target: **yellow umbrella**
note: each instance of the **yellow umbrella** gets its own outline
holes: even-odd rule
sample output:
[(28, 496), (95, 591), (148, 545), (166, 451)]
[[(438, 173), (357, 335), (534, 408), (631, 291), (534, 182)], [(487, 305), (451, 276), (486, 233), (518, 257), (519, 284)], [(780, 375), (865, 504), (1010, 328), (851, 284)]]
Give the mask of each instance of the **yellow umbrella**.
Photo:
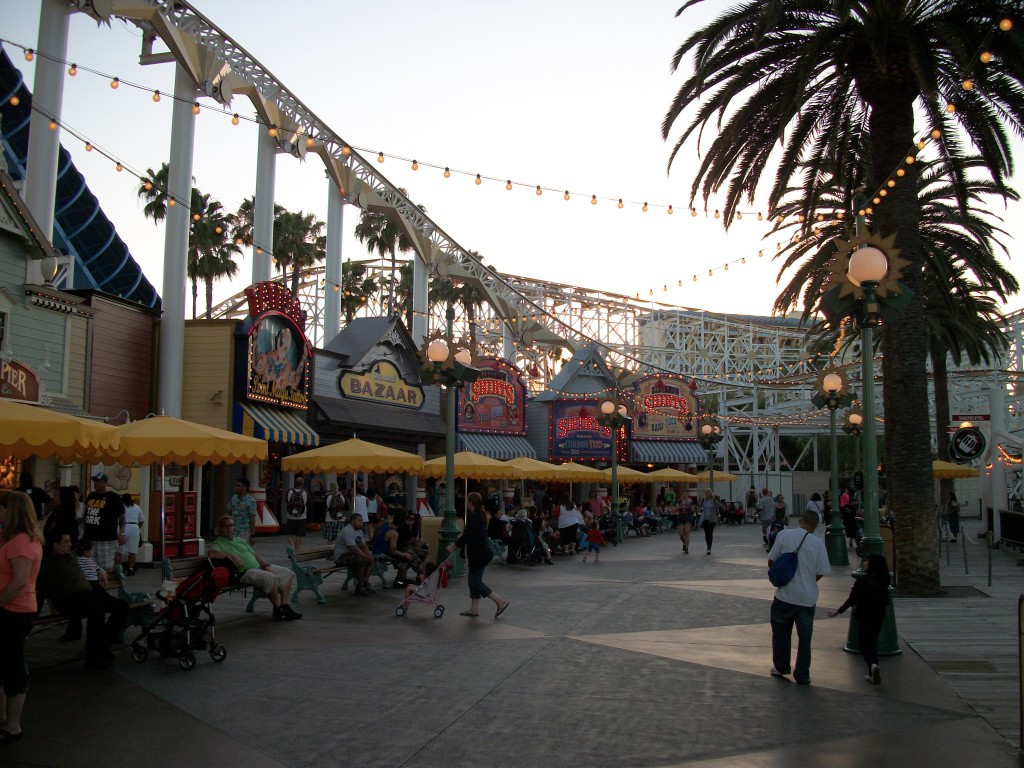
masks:
[[(725, 482), (735, 481), (740, 479), (739, 477), (730, 473), (723, 471), (716, 471), (714, 474), (715, 479)], [(710, 482), (710, 473), (706, 470), (697, 473), (694, 477), (696, 482)]]
[(282, 467), (285, 471), (332, 472), (363, 472), (372, 473), (405, 472), (417, 473), (423, 469), (424, 461), (420, 456), (355, 438), (324, 446), (282, 458)]
[(553, 481), (565, 478), (561, 473), (560, 466), (546, 462), (526, 457), (519, 457), (505, 462), (503, 462), (519, 471), (522, 478), (540, 481)]
[[(495, 479), (519, 479), (523, 473), (511, 463), (498, 460), (470, 451), (462, 451), (454, 454), (455, 477), (460, 478), (490, 480)], [(421, 476), (440, 478), (446, 476), (446, 457), (443, 456), (424, 462)]]
[(600, 482), (604, 480), (604, 476), (601, 470), (583, 465), (570, 461), (557, 465), (559, 473), (556, 479), (563, 480), (571, 483), (576, 482)]
[(663, 468), (646, 474), (648, 477), (657, 482), (678, 482), (693, 483), (697, 481), (697, 477), (695, 475), (672, 468)]
[(155, 416), (124, 424), (115, 429), (119, 439), (116, 448), (103, 454), (107, 459), (131, 463), (170, 463), (184, 465), (192, 463), (248, 463), (266, 459), (268, 454), (267, 443), (263, 440), (168, 416)]
[(166, 519), (165, 488), (165, 468), (168, 463), (184, 465), (195, 463), (249, 463), (267, 458), (268, 450), (266, 441), (176, 418), (160, 415), (121, 425), (115, 429), (119, 439), (116, 449), (106, 454), (104, 458), (125, 463), (159, 463), (161, 468), (161, 555), (166, 557), (165, 524)]
[(979, 476), (979, 470), (974, 468), (940, 460), (935, 460), (932, 462), (933, 472), (933, 478), (938, 479), (951, 479), (973, 477)]
[(8, 455), (20, 459), (25, 459), (33, 456), (44, 457), (56, 456), (64, 460), (86, 460), (100, 456), (116, 448), (118, 441), (117, 429), (104, 423), (57, 412), (44, 408), (0, 399), (0, 455)]
[[(616, 472), (616, 478), (619, 483), (651, 483), (658, 482), (658, 478), (651, 477), (653, 473), (646, 473), (628, 467), (618, 466)], [(603, 480), (610, 482), (612, 473), (610, 467), (600, 471)]]

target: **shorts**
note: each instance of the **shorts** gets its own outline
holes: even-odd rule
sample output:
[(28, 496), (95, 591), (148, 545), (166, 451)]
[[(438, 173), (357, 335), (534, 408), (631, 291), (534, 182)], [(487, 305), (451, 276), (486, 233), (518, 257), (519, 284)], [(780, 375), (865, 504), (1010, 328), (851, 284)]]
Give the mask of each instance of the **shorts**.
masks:
[(290, 583), (294, 576), (291, 569), (270, 564), (270, 571), (254, 568), (250, 568), (240, 575), (240, 581), (242, 585), (257, 587), (268, 595), (276, 587), (283, 587)]
[(600, 545), (593, 543), (588, 543), (587, 550), (589, 552), (593, 552), (599, 555), (600, 551)]
[(118, 548), (117, 538), (112, 540), (98, 540), (94, 542), (94, 559), (99, 566), (107, 571), (112, 570), (114, 563), (114, 555)]
[(134, 523), (127, 523), (125, 530), (125, 543), (118, 546), (118, 553), (122, 555), (137, 555), (141, 540), (141, 534), (140, 527)]
[(329, 520), (324, 523), (323, 532), (323, 537), (326, 541), (333, 542), (336, 540), (342, 526), (342, 522)]
[(285, 525), (285, 534), (298, 537), (305, 537), (306, 533), (306, 519), (302, 518), (303, 519), (287, 518)]

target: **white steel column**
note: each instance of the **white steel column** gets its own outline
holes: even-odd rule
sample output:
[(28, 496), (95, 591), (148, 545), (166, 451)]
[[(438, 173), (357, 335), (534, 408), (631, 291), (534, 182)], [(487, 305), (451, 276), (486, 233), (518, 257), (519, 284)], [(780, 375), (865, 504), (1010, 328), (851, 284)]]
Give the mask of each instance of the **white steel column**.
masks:
[(1006, 485), (1006, 475), (1005, 464), (999, 451), (999, 445), (1005, 433), (1006, 423), (1005, 383), (994, 373), (989, 390), (990, 407), (989, 438), (990, 443), (986, 454), (992, 467), (990, 475), (991, 483), (991, 505), (993, 510), (992, 529), (994, 540), (997, 544), (1001, 539), (1001, 525), (1000, 510), (1008, 510), (1009, 506)]
[[(263, 282), (271, 279), (274, 220), (274, 200), (276, 171), (277, 139), (268, 135), (266, 127), (260, 126), (257, 147), (256, 187), (253, 210), (253, 266), (252, 279), (253, 283)], [(261, 249), (262, 253), (257, 253), (257, 249)]]
[(344, 199), (335, 181), (329, 176), (327, 178), (328, 190), (325, 276), (326, 280), (325, 291), (322, 345), (325, 345), (335, 337), (340, 329), (342, 288), (340, 288), (342, 281), (342, 238)]
[[(62, 63), (67, 57), (70, 11), (70, 7), (66, 0), (42, 0), (37, 47), (37, 54), (33, 90), (33, 108), (31, 115), (24, 199), (46, 238), (52, 239), (54, 216), (61, 112), (65, 72)], [(43, 279), (39, 259), (27, 259), (26, 283), (41, 284)], [(51, 118), (59, 124), (56, 130), (49, 130)]]
[(508, 324), (503, 322), (502, 329), (503, 357), (511, 362), (515, 363), (515, 359), (516, 350), (513, 335)]
[(428, 269), (426, 264), (417, 252), (413, 259), (413, 304), (412, 337), (415, 344), (420, 347), (427, 333), (428, 291)]
[(164, 415), (180, 418), (181, 414), (183, 372), (184, 329), (187, 283), (186, 275), (188, 242), (190, 227), (191, 186), (195, 129), (195, 117), (191, 109), (197, 94), (196, 86), (187, 71), (178, 63), (175, 72), (175, 99), (172, 115), (172, 128), (168, 180), (168, 194), (178, 203), (167, 208), (165, 236), (165, 245), (158, 378), (158, 406)]

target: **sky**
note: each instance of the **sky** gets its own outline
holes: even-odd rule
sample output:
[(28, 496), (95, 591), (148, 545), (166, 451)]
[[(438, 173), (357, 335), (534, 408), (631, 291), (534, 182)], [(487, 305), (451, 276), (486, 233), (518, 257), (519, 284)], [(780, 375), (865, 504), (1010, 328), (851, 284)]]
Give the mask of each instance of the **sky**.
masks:
[[(776, 293), (775, 239), (756, 217), (761, 201), (727, 232), (711, 213), (688, 214), (690, 187), (699, 159), (696, 143), (687, 146), (668, 173), (666, 166), (672, 143), (661, 140), (660, 123), (685, 75), (669, 71), (672, 55), (686, 36), (728, 6), (721, 0), (710, 0), (676, 19), (681, 0), (520, 2), (514, 4), (459, 0), (312, 1), (289, 7), (267, 0), (193, 0), (196, 7), (256, 58), (343, 139), (370, 159), (378, 153), (419, 160), (420, 170), (390, 156), (376, 169), (411, 196), (452, 239), (499, 271), (724, 313), (769, 315)], [(151, 91), (109, 87), (109, 79), (82, 71), (65, 81), (63, 122), (134, 169), (158, 168), (169, 157), (171, 101), (152, 102)], [(196, 185), (232, 211), (255, 190), (257, 126), (205, 109), (198, 115), (193, 173)], [(161, 290), (164, 229), (143, 217), (134, 177), (113, 171), (113, 163), (64, 133), (61, 139), (150, 281)], [(169, 94), (173, 89), (173, 65), (139, 65), (139, 29), (116, 20), (107, 28), (78, 13), (71, 18), (68, 60)], [(326, 219), (327, 184), (320, 160), (278, 156), (276, 203)], [(39, 15), (37, 3), (0, 2), (0, 36), (14, 43), (36, 47)], [(353, 236), (359, 209), (345, 206), (343, 259), (368, 259), (366, 249)], [(237, 278), (216, 285), (216, 301), (241, 291), (250, 282), (252, 263), (246, 252)], [(34, 69), (17, 48), (7, 48), (31, 89)], [(1024, 227), (1019, 204), (1006, 213), (1013, 234)], [(249, 101), (238, 97), (231, 108), (251, 117)], [(1009, 265), (1024, 283), (1024, 263), (1016, 257)], [(535, 185), (572, 193), (567, 202), (559, 191), (535, 195)], [(428, 164), (462, 170), (447, 179)], [(474, 184), (475, 173), (503, 180)], [(523, 184), (507, 192), (503, 179)], [(1008, 309), (1020, 308), (1024, 300), (1013, 298)]]

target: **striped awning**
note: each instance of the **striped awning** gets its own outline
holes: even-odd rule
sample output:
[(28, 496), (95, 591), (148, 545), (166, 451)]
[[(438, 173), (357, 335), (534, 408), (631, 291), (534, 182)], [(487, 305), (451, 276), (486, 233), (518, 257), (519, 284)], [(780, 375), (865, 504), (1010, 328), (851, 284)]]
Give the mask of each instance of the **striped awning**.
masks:
[(635, 440), (630, 443), (630, 461), (637, 463), (666, 464), (705, 464), (707, 460), (707, 454), (697, 441), (667, 441)]
[(495, 435), (471, 433), (457, 433), (458, 451), (471, 451), (495, 459), (505, 461), (521, 457), (537, 459), (535, 450), (525, 437), (506, 435)]
[(319, 445), (319, 436), (303, 419), (299, 413), (284, 409), (247, 403), (240, 402), (236, 404), (235, 425), (235, 432), (273, 442), (282, 443), (304, 447), (315, 447)]

